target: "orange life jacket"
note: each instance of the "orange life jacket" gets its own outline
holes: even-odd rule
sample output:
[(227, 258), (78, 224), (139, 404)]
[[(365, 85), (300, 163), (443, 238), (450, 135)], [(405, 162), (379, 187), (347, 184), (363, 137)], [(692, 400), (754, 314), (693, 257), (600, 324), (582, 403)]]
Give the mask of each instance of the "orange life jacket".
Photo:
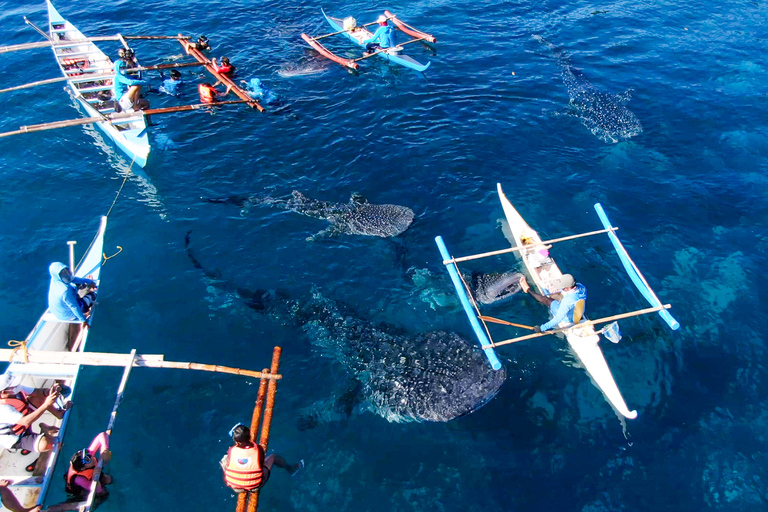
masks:
[[(14, 396), (6, 398), (0, 398), (0, 404), (10, 405), (23, 415), (25, 416), (36, 410), (29, 402), (26, 393), (21, 392)], [(15, 424), (10, 427), (10, 431), (15, 435), (21, 435), (31, 427)]]
[(216, 68), (217, 73), (226, 74), (230, 73), (233, 69), (231, 65), (224, 64), (220, 65)]
[(66, 482), (65, 487), (66, 492), (72, 494), (78, 494), (90, 492), (90, 488), (84, 488), (74, 482), (74, 480), (77, 476), (81, 476), (87, 479), (90, 484), (93, 480), (94, 468), (91, 468), (80, 471), (76, 471), (71, 464), (65, 477)]
[(225, 481), (228, 486), (234, 489), (254, 490), (261, 486), (263, 479), (263, 471), (261, 463), (261, 451), (260, 446), (256, 445), (251, 447), (245, 448), (234, 446), (229, 449), (228, 454), (228, 464), (224, 471)]
[(217, 92), (215, 88), (207, 86), (200, 84), (199, 89), (200, 101), (203, 103), (213, 103), (216, 98)]

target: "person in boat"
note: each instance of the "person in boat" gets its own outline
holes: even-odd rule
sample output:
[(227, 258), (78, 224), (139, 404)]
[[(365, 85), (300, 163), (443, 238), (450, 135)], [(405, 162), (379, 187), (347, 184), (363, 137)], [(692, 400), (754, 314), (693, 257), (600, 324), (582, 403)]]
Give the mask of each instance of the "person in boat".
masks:
[[(119, 59), (123, 61), (127, 69), (140, 67), (138, 61), (133, 50), (129, 48), (120, 48), (118, 51), (118, 55)], [(131, 75), (136, 75), (140, 77), (140, 72), (132, 72)]]
[(11, 512), (39, 512), (43, 506), (39, 505), (30, 507), (24, 507), (19, 500), (8, 487), (11, 483), (11, 481), (3, 478), (0, 482), (0, 500), (2, 501), (2, 505)]
[[(101, 432), (92, 441), (89, 447), (78, 451), (71, 458), (68, 470), (65, 476), (65, 491), (70, 495), (77, 498), (85, 498), (91, 491), (95, 469), (100, 459), (105, 463), (110, 461), (111, 455), (109, 448), (109, 435), (105, 432)], [(109, 493), (106, 486), (112, 483), (112, 477), (102, 471), (100, 474), (96, 489), (96, 498), (106, 497)]]
[(191, 47), (200, 51), (206, 51), (211, 50), (209, 39), (205, 35), (201, 35), (198, 39), (196, 43), (190, 43), (190, 47)]
[[(51, 412), (56, 418), (61, 419), (64, 413), (71, 405), (59, 409), (54, 406), (56, 402), (62, 394), (62, 387), (58, 384), (54, 384), (50, 389), (42, 402), (35, 406), (31, 397), (36, 390), (32, 390), (28, 398), (20, 399), (8, 385), (1, 394), (4, 398), (0, 398), (0, 445), (8, 450), (19, 450), (23, 452), (46, 452), (52, 449), (56, 441), (55, 437), (59, 428), (40, 423), (40, 433), (32, 433), (32, 425), (47, 412)], [(29, 472), (34, 470), (34, 462), (26, 468)]]
[(149, 107), (149, 101), (140, 98), (141, 90), (142, 85), (146, 85), (147, 81), (141, 80), (133, 79), (126, 75), (125, 70), (125, 63), (122, 59), (115, 62), (115, 74), (113, 80), (113, 99), (119, 103), (120, 108), (124, 111), (142, 110)]
[(231, 89), (229, 85), (224, 93), (219, 92), (214, 86), (207, 82), (198, 86), (199, 94), (201, 103), (214, 103), (218, 101), (228, 95)]
[(529, 294), (538, 302), (548, 307), (553, 316), (550, 321), (534, 328), (535, 332), (540, 332), (549, 330), (558, 326), (561, 322), (566, 321), (573, 323), (576, 304), (580, 300), (586, 301), (587, 295), (585, 286), (576, 282), (571, 274), (564, 274), (557, 280), (553, 284), (556, 289), (560, 291), (561, 298), (557, 299), (537, 293), (531, 289), (525, 277), (521, 278), (520, 283), (522, 291)]
[(250, 430), (247, 426), (239, 423), (230, 430), (230, 435), (235, 443), (221, 460), (220, 464), (224, 472), (225, 483), (237, 493), (248, 492), (259, 490), (267, 483), (273, 466), (285, 469), (292, 475), (304, 467), (304, 460), (299, 461), (296, 465), (289, 465), (280, 455), (272, 454), (265, 458), (264, 450), (260, 445), (252, 442)]
[(171, 69), (169, 78), (166, 78), (161, 69), (160, 76), (163, 81), (161, 86), (159, 87), (159, 91), (166, 94), (174, 96), (178, 98), (181, 96), (181, 89), (184, 84), (180, 72), (175, 69)]
[[(51, 278), (48, 297), (49, 311), (59, 320), (67, 322), (79, 321), (87, 324), (91, 309), (96, 300), (96, 283), (91, 279), (75, 277), (67, 265), (60, 262), (54, 262), (48, 267)], [(81, 287), (85, 293), (81, 296), (80, 291)]]
[(377, 21), (380, 25), (371, 38), (363, 41), (362, 44), (366, 44), (366, 53), (371, 53), (377, 50), (390, 48), (396, 46), (394, 28), (390, 25), (388, 23), (386, 16), (380, 15)]

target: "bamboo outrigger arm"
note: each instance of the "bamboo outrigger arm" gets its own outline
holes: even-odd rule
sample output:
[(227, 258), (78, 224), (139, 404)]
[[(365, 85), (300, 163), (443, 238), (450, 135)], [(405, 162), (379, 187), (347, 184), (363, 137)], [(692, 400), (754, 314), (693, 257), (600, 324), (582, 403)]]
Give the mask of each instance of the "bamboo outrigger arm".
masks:
[[(37, 350), (20, 351), (16, 349), (0, 349), (0, 357), (5, 359), (14, 364), (63, 365), (118, 366), (126, 366), (131, 360), (131, 354), (100, 353), (94, 352), (65, 352)], [(218, 365), (189, 362), (164, 361), (164, 355), (142, 355), (136, 354), (132, 361), (132, 367), (167, 368), (197, 370), (238, 375), (261, 379), (279, 380), (283, 377), (278, 374), (265, 374), (260, 372)], [(23, 366), (18, 371), (23, 372)]]
[[(6, 53), (25, 50), (41, 48), (56, 47), (57, 45), (48, 41), (42, 41), (40, 42), (28, 43), (6, 46), (0, 46), (0, 53)], [(120, 38), (117, 36), (100, 36), (74, 40), (68, 40), (60, 45), (70, 45), (74, 44), (107, 41), (116, 41)], [(187, 36), (182, 36), (121, 36), (127, 40), (168, 40), (191, 39)]]
[(385, 9), (384, 13), (387, 18), (392, 20), (397, 27), (399, 29), (405, 33), (414, 37), (417, 38), (426, 40), (432, 43), (436, 43), (436, 38), (429, 34), (418, 30), (410, 26), (398, 19), (396, 15)]

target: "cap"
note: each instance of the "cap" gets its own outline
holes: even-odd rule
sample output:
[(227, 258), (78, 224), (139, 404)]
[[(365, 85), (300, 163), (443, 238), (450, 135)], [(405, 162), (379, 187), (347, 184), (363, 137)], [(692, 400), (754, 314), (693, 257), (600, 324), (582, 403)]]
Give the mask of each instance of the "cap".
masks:
[(571, 274), (563, 274), (560, 278), (556, 279), (553, 283), (555, 287), (562, 290), (563, 289), (573, 287), (575, 284), (575, 280)]
[(21, 376), (18, 376), (7, 372), (0, 375), (0, 391), (9, 389), (18, 386), (21, 380)]
[(387, 17), (384, 15), (380, 15), (377, 20), (378, 23), (386, 23), (387, 21)]

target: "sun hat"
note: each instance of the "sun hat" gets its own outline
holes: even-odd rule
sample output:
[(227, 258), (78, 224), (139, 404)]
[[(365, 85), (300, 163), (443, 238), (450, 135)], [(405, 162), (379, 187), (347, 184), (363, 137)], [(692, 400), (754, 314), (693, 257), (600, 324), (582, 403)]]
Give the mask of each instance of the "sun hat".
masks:
[(575, 284), (575, 280), (571, 274), (563, 274), (562, 276), (554, 281), (555, 288), (562, 290), (563, 289), (573, 287)]

